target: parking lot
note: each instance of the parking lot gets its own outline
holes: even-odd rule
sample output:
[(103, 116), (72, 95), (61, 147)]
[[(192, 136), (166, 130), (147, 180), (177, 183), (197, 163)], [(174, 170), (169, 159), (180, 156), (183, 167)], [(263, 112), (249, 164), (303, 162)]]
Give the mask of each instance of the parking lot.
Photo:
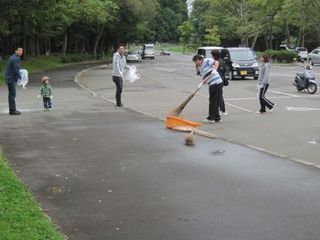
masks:
[[(299, 63), (289, 64), (274, 64), (271, 73), (271, 82), (267, 97), (277, 104), (273, 112), (260, 115), (255, 113), (259, 108), (257, 97), (256, 81), (252, 79), (238, 80), (233, 80), (228, 87), (224, 87), (224, 95), (229, 115), (224, 116), (222, 124), (204, 125), (200, 128), (211, 132), (223, 139), (262, 150), (285, 158), (320, 167), (319, 150), (320, 135), (318, 119), (320, 119), (320, 90), (313, 95), (303, 92), (298, 92), (292, 84), (295, 74), (303, 69), (303, 64)], [(195, 74), (195, 69), (191, 60), (193, 55), (172, 54), (168, 56), (161, 56), (157, 54), (155, 60), (146, 60), (136, 65), (142, 78), (133, 84), (125, 83), (123, 98), (124, 104), (130, 109), (164, 120), (170, 110), (178, 106), (190, 93), (196, 89), (200, 81), (200, 77)], [(106, 66), (84, 73), (83, 84), (105, 100), (114, 101), (114, 85), (110, 78), (111, 72), (111, 66)], [(200, 121), (205, 118), (208, 110), (208, 90), (207, 86), (202, 89), (187, 106), (181, 115), (185, 118), (194, 121)], [(320, 67), (313, 66), (317, 79), (320, 79)]]

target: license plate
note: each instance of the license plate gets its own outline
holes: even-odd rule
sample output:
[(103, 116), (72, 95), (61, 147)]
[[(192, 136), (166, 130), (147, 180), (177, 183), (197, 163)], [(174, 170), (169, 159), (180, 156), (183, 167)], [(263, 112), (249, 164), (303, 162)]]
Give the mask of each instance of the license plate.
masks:
[(249, 73), (246, 71), (240, 71), (240, 75), (247, 75)]

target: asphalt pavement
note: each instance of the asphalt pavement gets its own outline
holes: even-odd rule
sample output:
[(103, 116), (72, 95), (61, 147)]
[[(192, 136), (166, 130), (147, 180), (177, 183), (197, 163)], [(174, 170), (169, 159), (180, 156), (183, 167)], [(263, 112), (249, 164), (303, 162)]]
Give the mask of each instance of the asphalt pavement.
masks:
[[(185, 135), (165, 129), (164, 124), (160, 119), (167, 113), (163, 111), (173, 106), (188, 93), (187, 85), (179, 84), (185, 89), (176, 93), (162, 84), (167, 78), (144, 78), (125, 88), (124, 98), (127, 109), (117, 109), (112, 102), (114, 91), (108, 65), (82, 74), (89, 77), (77, 79), (82, 83), (86, 83), (90, 92), (78, 86), (73, 80), (77, 72), (91, 66), (81, 66), (32, 75), (30, 84), (26, 90), (19, 89), (17, 100), (18, 109), (22, 111), (22, 116), (11, 116), (7, 115), (6, 90), (4, 86), (0, 88), (1, 115), (0, 143), (11, 166), (32, 192), (45, 211), (70, 239), (82, 240), (151, 240), (195, 240), (249, 240), (253, 239), (284, 240), (318, 240), (320, 236), (319, 224), (320, 220), (320, 204), (319, 200), (320, 175), (318, 169), (220, 139), (210, 139), (195, 135), (195, 147), (188, 147), (183, 144)], [(41, 103), (36, 97), (38, 93), (40, 77), (45, 74), (49, 75), (54, 89), (53, 111), (47, 112), (43, 111)], [(140, 98), (130, 102), (128, 97), (135, 93), (140, 93)], [(146, 108), (137, 108), (132, 105), (144, 100)], [(163, 95), (159, 98), (155, 93), (158, 89)], [(156, 96), (151, 102), (150, 95)], [(167, 88), (170, 92), (161, 91)]]

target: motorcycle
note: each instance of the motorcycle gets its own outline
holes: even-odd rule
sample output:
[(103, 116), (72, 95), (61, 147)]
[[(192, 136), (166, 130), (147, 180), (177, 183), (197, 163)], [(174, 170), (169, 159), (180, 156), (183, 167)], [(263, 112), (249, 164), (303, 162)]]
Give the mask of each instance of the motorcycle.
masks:
[(296, 86), (296, 87), (299, 92), (302, 91), (306, 91), (310, 94), (312, 94), (316, 93), (317, 89), (317, 83), (315, 79), (315, 77), (307, 77), (303, 75), (305, 74), (297, 73), (295, 77), (295, 79), (293, 85)]

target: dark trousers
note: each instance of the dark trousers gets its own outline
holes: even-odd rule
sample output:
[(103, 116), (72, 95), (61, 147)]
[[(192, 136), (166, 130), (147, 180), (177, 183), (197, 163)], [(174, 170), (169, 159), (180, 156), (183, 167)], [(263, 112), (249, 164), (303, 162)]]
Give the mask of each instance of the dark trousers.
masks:
[(50, 97), (43, 97), (43, 104), (45, 109), (51, 109), (52, 107), (51, 101)]
[(8, 95), (9, 111), (11, 113), (17, 111), (16, 106), (15, 97), (16, 99), (16, 83), (14, 82), (9, 82), (11, 83), (7, 83), (8, 89)]
[(221, 112), (226, 112), (224, 99), (223, 94), (223, 85), (221, 88), (221, 96), (220, 103), (219, 107)]
[(123, 86), (123, 79), (121, 77), (113, 76), (113, 82), (115, 83), (116, 87), (116, 105), (119, 106), (122, 104), (121, 101), (121, 97)]
[(268, 89), (269, 85), (270, 84), (266, 84), (263, 86), (264, 87), (260, 89), (259, 98), (261, 109), (260, 107), (260, 112), (266, 112), (266, 107), (270, 109), (272, 109), (274, 105), (274, 103), (273, 103), (265, 97), (265, 95)]
[(220, 116), (219, 109), (221, 98), (222, 84), (224, 83), (219, 83), (221, 84), (216, 84), (209, 86), (209, 115), (207, 119), (210, 120), (220, 121), (221, 117)]

